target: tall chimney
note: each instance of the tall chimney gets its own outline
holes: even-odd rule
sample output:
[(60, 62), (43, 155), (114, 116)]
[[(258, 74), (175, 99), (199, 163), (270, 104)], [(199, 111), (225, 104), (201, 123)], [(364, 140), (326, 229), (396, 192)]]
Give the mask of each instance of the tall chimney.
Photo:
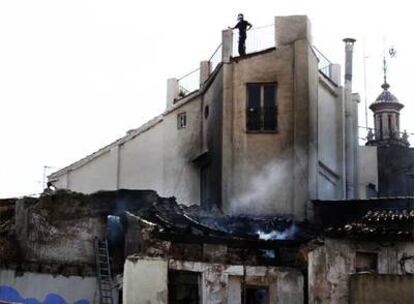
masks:
[(357, 178), (358, 174), (357, 170), (358, 152), (358, 138), (357, 134), (358, 132), (356, 119), (355, 102), (352, 97), (352, 72), (353, 50), (354, 44), (356, 40), (352, 38), (343, 39), (345, 46), (345, 86), (344, 90), (345, 108), (345, 147), (346, 179), (346, 199), (356, 199), (358, 187)]

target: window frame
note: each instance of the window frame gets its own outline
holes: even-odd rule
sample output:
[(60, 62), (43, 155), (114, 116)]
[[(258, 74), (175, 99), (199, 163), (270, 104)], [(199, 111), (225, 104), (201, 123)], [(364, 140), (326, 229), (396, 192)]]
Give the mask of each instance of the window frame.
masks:
[[(188, 125), (187, 114), (186, 112), (179, 112), (181, 113), (177, 113), (177, 130), (179, 130), (187, 128)], [(181, 121), (182, 123), (181, 117), (184, 117), (184, 122), (185, 122), (182, 126)]]
[[(247, 82), (245, 85), (246, 90), (245, 111), (245, 127), (246, 133), (259, 134), (264, 134), (268, 133), (273, 134), (279, 132), (279, 128), (278, 119), (279, 115), (278, 108), (278, 83), (275, 81), (271, 82)], [(256, 130), (252, 130), (248, 128), (249, 116), (249, 85), (256, 85), (260, 86), (260, 129)], [(265, 100), (264, 96), (265, 86), (268, 86), (271, 85), (274, 87), (274, 108), (275, 114), (274, 118), (275, 128), (273, 129), (264, 129), (265, 121), (265, 114), (264, 110), (265, 106)]]
[[(355, 251), (355, 273), (378, 273), (379, 260), (379, 256), (378, 252), (372, 251), (359, 250)], [(375, 260), (373, 264), (375, 264), (375, 268), (373, 269), (363, 269), (359, 267), (358, 262), (358, 256), (365, 258), (366, 258), (368, 257), (373, 258), (374, 256)]]

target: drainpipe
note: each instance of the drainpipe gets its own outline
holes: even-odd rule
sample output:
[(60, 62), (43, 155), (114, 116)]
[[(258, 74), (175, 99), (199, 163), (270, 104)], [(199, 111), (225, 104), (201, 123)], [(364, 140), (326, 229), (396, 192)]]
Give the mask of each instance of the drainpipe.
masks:
[(352, 38), (343, 39), (345, 46), (345, 85), (344, 89), (345, 109), (345, 143), (346, 183), (346, 199), (352, 199), (356, 198), (357, 185), (356, 181), (357, 173), (355, 169), (356, 168), (355, 164), (357, 160), (355, 150), (358, 149), (358, 137), (355, 131), (354, 124), (354, 115), (356, 114), (353, 110), (352, 85), (352, 70), (353, 48), (356, 40)]

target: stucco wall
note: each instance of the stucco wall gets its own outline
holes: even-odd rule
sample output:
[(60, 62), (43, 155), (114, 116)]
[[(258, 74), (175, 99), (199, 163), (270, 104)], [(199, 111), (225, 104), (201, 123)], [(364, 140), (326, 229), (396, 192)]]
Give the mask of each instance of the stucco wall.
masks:
[(163, 189), (162, 180), (163, 152), (163, 146), (162, 142), (163, 134), (163, 122), (161, 122), (120, 146), (119, 186), (122, 189), (150, 189), (160, 191)]
[(358, 177), (359, 185), (359, 198), (363, 199), (367, 197), (367, 187), (369, 183), (375, 185), (378, 191), (378, 167), (377, 146), (359, 146), (359, 154), (358, 167), (359, 179)]
[(140, 304), (144, 303), (149, 304), (168, 304), (168, 261), (156, 258), (136, 259), (138, 258), (130, 258), (125, 261), (123, 284), (123, 303), (128, 304)]
[[(194, 165), (192, 161), (198, 154), (200, 150), (201, 135), (200, 127), (201, 111), (200, 96), (196, 99), (182, 106), (178, 109), (164, 116), (164, 120), (162, 128), (162, 133), (163, 144), (161, 149), (163, 166), (161, 176), (163, 184), (159, 194), (166, 197), (175, 196), (179, 203), (188, 204), (198, 204), (200, 196), (199, 191), (200, 185), (198, 168)], [(187, 127), (181, 129), (177, 129), (177, 114), (186, 112)], [(155, 148), (150, 146), (147, 149), (152, 150)], [(154, 168), (158, 165), (154, 163)]]
[(355, 275), (351, 277), (350, 284), (350, 304), (385, 304), (387, 303), (398, 304), (414, 303), (414, 276), (410, 275), (379, 275), (365, 274), (363, 275)]
[[(54, 179), (54, 184), (59, 188), (65, 188), (84, 193), (91, 193), (101, 190), (128, 189), (152, 189), (164, 196), (175, 196), (180, 203), (194, 204), (199, 202), (199, 177), (198, 170), (191, 161), (200, 152), (200, 96), (167, 114), (162, 119), (146, 130), (120, 144), (114, 144), (109, 150), (74, 168)], [(187, 128), (177, 129), (177, 114), (187, 112)]]
[[(240, 60), (224, 67), (229, 70), (224, 86), (232, 90), (231, 94), (226, 95), (223, 102), (225, 107), (223, 115), (224, 132), (229, 134), (227, 138), (231, 141), (223, 140), (223, 146), (228, 152), (223, 159), (225, 181), (227, 190), (223, 199), (226, 209), (235, 213), (292, 213), (293, 171), (293, 101), (292, 65), (293, 51), (290, 45), (262, 55)], [(277, 83), (278, 130), (274, 133), (248, 133), (246, 129), (246, 83), (265, 83), (273, 82)], [(227, 124), (226, 120), (233, 123)]]
[[(103, 189), (108, 190), (115, 190), (117, 187), (116, 181), (117, 159), (116, 147), (98, 157), (73, 171), (70, 171), (67, 182), (70, 189), (76, 189), (77, 192), (90, 193)], [(94, 171), (94, 175), (90, 173)]]
[(395, 274), (414, 273), (414, 263), (413, 259), (405, 259), (404, 257), (414, 256), (414, 245), (409, 243), (391, 243), (384, 244), (372, 242), (355, 242), (343, 240), (326, 239), (325, 244), (312, 250), (308, 256), (309, 294), (310, 303), (349, 303), (349, 280), (351, 275), (355, 273), (355, 260), (357, 251), (378, 253), (378, 274)]
[(54, 304), (66, 303), (87, 304), (97, 303), (97, 298), (98, 294), (96, 277), (80, 277), (74, 276), (66, 277), (58, 275), (54, 276), (47, 274), (29, 273), (17, 274), (12, 270), (0, 270), (0, 301), (22, 303), (32, 303), (36, 300), (41, 303)]
[[(168, 297), (168, 269), (175, 270), (196, 272), (201, 274), (201, 282), (200, 291), (201, 303), (218, 303), (239, 304), (244, 273), (243, 266), (171, 260), (166, 260), (144, 257), (138, 258), (132, 257), (125, 262), (123, 296), (124, 303), (130, 304), (133, 303), (167, 303)], [(253, 286), (267, 286), (269, 291), (270, 304), (282, 303), (303, 304), (303, 277), (301, 273), (294, 269), (273, 267), (247, 266), (245, 270), (246, 276), (246, 284)]]
[[(310, 194), (316, 193), (317, 157), (317, 139), (318, 72), (316, 55), (311, 51), (307, 38), (280, 45), (274, 50), (256, 56), (239, 59), (224, 65), (223, 126), (223, 200), (226, 210), (235, 213), (268, 214), (274, 213), (291, 214), (300, 220), (306, 216), (306, 206)], [(277, 132), (251, 133), (246, 130), (246, 106), (247, 100), (246, 83), (277, 83), (277, 101), (278, 121)], [(305, 25), (308, 20), (304, 18), (298, 18), (300, 26), (291, 25), (291, 31), (309, 30)]]
[(317, 119), (318, 131), (318, 139), (317, 143), (318, 149), (318, 190), (317, 197), (322, 200), (339, 199), (343, 198), (343, 140), (344, 136), (343, 129), (343, 108), (341, 96), (342, 88), (334, 85), (327, 80), (324, 76), (320, 76), (318, 90), (318, 115)]

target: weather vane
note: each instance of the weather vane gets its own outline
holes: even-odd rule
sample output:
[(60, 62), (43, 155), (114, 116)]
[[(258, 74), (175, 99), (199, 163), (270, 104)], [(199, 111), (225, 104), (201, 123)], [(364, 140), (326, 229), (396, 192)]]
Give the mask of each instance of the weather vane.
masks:
[[(387, 82), (387, 69), (388, 71), (387, 61), (386, 57), (387, 57), (385, 52), (384, 50), (383, 61), (383, 65), (384, 79), (384, 83), (383, 85), (384, 89), (388, 88), (389, 86)], [(395, 48), (394, 47), (390, 47), (388, 51), (388, 54), (390, 58), (392, 58), (396, 57), (397, 52)]]

